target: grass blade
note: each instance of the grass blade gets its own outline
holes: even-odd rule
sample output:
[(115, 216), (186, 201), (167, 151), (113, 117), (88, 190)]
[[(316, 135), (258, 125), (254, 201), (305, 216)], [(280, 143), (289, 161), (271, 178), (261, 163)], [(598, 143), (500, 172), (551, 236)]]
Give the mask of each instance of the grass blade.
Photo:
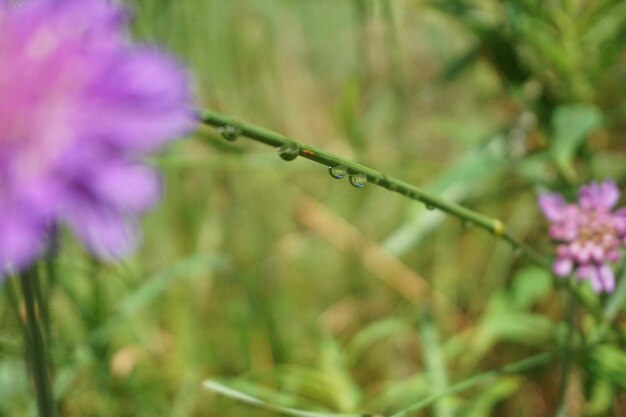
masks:
[(266, 402), (257, 398), (233, 389), (213, 380), (207, 380), (203, 382), (203, 387), (208, 390), (224, 396), (241, 402), (284, 414), (296, 417), (366, 417), (370, 415), (360, 413), (344, 414), (340, 414), (302, 410), (293, 408), (280, 406)]

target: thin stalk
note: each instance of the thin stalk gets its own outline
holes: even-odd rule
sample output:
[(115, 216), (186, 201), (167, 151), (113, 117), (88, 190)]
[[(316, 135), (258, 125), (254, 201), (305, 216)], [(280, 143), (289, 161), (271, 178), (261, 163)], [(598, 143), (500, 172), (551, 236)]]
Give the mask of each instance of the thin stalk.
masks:
[[(422, 322), (420, 325), (420, 335), (425, 365), (429, 378), (429, 383), (433, 392), (444, 392), (449, 386), (448, 375), (446, 367), (446, 362), (443, 354), (435, 321), (431, 314), (426, 310), (422, 315)], [(436, 417), (451, 417), (454, 413), (450, 403), (447, 399), (443, 398), (433, 403), (433, 415)]]
[(604, 309), (604, 316), (608, 322), (613, 322), (623, 304), (624, 298), (626, 298), (626, 265), (623, 265), (619, 274), (618, 282), (616, 290), (610, 295), (608, 300)]
[(47, 358), (42, 331), (37, 315), (36, 288), (37, 288), (38, 274), (36, 267), (20, 275), (20, 282), (24, 300), (26, 313), (26, 331), (25, 335), (28, 359), (34, 382), (38, 408), (40, 417), (50, 417), (54, 416), (54, 408), (48, 368)]
[(567, 391), (569, 384), (573, 363), (573, 352), (571, 348), (572, 344), (573, 344), (576, 308), (577, 304), (575, 299), (571, 294), (567, 294), (567, 303), (565, 320), (567, 324), (566, 334), (563, 346), (563, 363), (561, 371), (561, 380), (558, 393), (557, 407), (555, 417), (567, 417)]
[[(58, 280), (57, 273), (57, 257), (59, 250), (59, 238), (57, 228), (55, 225), (50, 232), (50, 241), (44, 257), (43, 262), (45, 273), (45, 280), (42, 281), (45, 283), (45, 293), (50, 294), (56, 285)], [(42, 309), (42, 318), (45, 336), (48, 343), (52, 345), (51, 323), (49, 299), (51, 297), (41, 297), (39, 299)], [(37, 293), (41, 296), (41, 290)]]
[(21, 330), (23, 334), (27, 337), (28, 335), (25, 324), (21, 319), (20, 310), (20, 302), (18, 292), (16, 288), (15, 279), (6, 279), (4, 286), (11, 308), (15, 314)]
[(276, 148), (292, 144), (298, 148), (298, 155), (328, 167), (345, 166), (349, 175), (364, 174), (368, 182), (400, 194), (408, 198), (422, 202), (429, 208), (437, 208), (468, 223), (471, 223), (507, 241), (515, 248), (520, 251), (533, 262), (544, 267), (549, 267), (550, 261), (520, 241), (508, 232), (502, 221), (487, 216), (452, 202), (450, 202), (401, 180), (364, 165), (351, 161), (277, 133), (258, 126), (242, 122), (220, 113), (208, 110), (201, 110), (199, 117), (203, 123), (218, 128), (233, 128), (237, 134)]
[[(341, 166), (346, 168), (348, 175), (360, 174), (365, 175), (369, 183), (379, 186), (408, 198), (421, 202), (429, 208), (437, 208), (444, 212), (461, 219), (464, 223), (471, 223), (508, 242), (516, 250), (534, 264), (551, 271), (552, 263), (549, 257), (542, 255), (514, 236), (507, 230), (503, 222), (441, 198), (396, 178), (364, 165), (340, 157), (333, 154), (264, 128), (237, 120), (226, 115), (207, 109), (200, 109), (198, 113), (199, 120), (205, 124), (220, 129), (227, 133), (225, 137), (230, 140), (242, 136), (276, 148), (284, 146), (297, 150), (297, 155), (329, 167)], [(560, 280), (559, 285), (563, 286), (583, 305), (590, 311), (599, 322), (604, 321), (604, 313), (601, 306), (596, 299), (588, 297), (580, 286), (570, 280)], [(613, 329), (619, 333), (619, 328), (613, 323)]]
[(37, 275), (37, 279), (32, 280), (33, 292), (35, 296), (35, 302), (37, 306), (38, 320), (40, 322), (43, 329), (43, 334), (45, 339), (49, 340), (50, 331), (50, 327), (49, 310), (48, 299), (44, 295), (41, 281)]

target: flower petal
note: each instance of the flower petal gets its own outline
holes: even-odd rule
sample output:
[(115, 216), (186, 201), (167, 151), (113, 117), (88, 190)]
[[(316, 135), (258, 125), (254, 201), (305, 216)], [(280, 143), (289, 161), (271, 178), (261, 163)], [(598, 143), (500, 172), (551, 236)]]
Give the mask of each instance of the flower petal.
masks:
[(590, 184), (581, 187), (579, 191), (579, 205), (584, 208), (589, 209), (598, 209), (611, 210), (619, 199), (620, 193), (615, 181), (608, 180), (600, 184), (594, 182)]
[(87, 130), (95, 129), (95, 133), (123, 149), (146, 151), (153, 151), (175, 137), (192, 131), (196, 123), (192, 103), (183, 68), (169, 57), (157, 51), (148, 49), (137, 49), (120, 55), (103, 70), (102, 76), (97, 78), (97, 84), (90, 87), (91, 107), (84, 121)]
[[(95, 45), (108, 46), (118, 45), (123, 39), (122, 32), (122, 26), (128, 18), (128, 12), (112, 1), (59, 0), (42, 0), (48, 3), (49, 10), (44, 13), (40, 10), (36, 11), (42, 14), (47, 26), (59, 39), (65, 43), (74, 41), (79, 42), (89, 42), (90, 48)], [(25, 3), (36, 3), (31, 0)]]
[(589, 270), (590, 271), (589, 278), (592, 288), (596, 293), (600, 293), (604, 292), (609, 293), (613, 291), (615, 287), (614, 273), (610, 267), (605, 264), (600, 265), (591, 266)]
[(604, 284), (601, 278), (599, 268), (594, 266), (593, 266), (589, 268), (589, 280), (592, 288), (594, 292), (599, 293), (603, 292), (604, 288)]
[(568, 275), (572, 272), (573, 268), (573, 260), (566, 258), (557, 258), (553, 265), (553, 271), (556, 276), (560, 277), (564, 277)]
[(579, 266), (576, 270), (576, 274), (579, 280), (582, 280), (589, 279), (592, 273), (592, 267), (588, 265), (581, 265), (583, 266)]
[(160, 182), (156, 173), (148, 167), (136, 164), (125, 164), (118, 162), (113, 162), (100, 166), (91, 184), (99, 198), (114, 205), (119, 210), (126, 213), (141, 213), (152, 207), (158, 199), (160, 192)]
[(590, 184), (582, 186), (579, 190), (578, 197), (578, 201), (580, 206), (587, 209), (596, 207), (597, 197), (597, 185), (595, 182)]
[(30, 219), (24, 216), (23, 213), (13, 212), (2, 212), (0, 215), (0, 274), (8, 268), (21, 269), (31, 264), (36, 258), (43, 246), (46, 236), (46, 231), (42, 222), (36, 219)]
[(604, 264), (599, 267), (598, 272), (598, 279), (601, 281), (604, 292), (609, 293), (613, 292), (615, 285), (615, 280), (613, 271), (608, 265)]
[(137, 247), (139, 240), (138, 236), (139, 230), (135, 224), (114, 211), (90, 202), (85, 202), (82, 206), (77, 208), (65, 220), (94, 255), (103, 260), (117, 260), (129, 254)]
[(561, 195), (557, 193), (541, 193), (538, 198), (538, 204), (540, 209), (544, 215), (549, 221), (554, 222), (558, 221), (562, 219), (564, 215), (564, 210), (566, 206), (565, 201)]
[(620, 192), (615, 181), (609, 180), (600, 184), (600, 194), (602, 203), (604, 207), (608, 210), (612, 209), (617, 203), (620, 197)]
[(197, 122), (186, 72), (170, 55), (150, 48), (133, 46), (128, 41), (125, 30), (127, 13), (119, 0), (0, 0), (0, 276), (2, 267), (27, 265), (37, 256), (48, 238), (48, 230), (60, 223), (67, 223), (97, 256), (107, 259), (119, 258), (137, 246), (138, 233), (135, 223), (136, 216), (154, 205), (158, 197), (160, 185), (156, 171), (139, 163), (145, 156), (167, 142), (192, 130)]

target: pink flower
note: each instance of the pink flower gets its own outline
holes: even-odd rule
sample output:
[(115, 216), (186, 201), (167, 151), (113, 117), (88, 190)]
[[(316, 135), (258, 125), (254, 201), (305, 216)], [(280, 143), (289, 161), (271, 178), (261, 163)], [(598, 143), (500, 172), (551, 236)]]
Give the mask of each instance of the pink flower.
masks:
[(191, 98), (185, 72), (177, 62), (161, 51), (128, 43), (125, 35), (126, 11), (109, 0), (25, 0), (18, 2), (0, 0), (0, 278), (6, 268), (21, 269), (31, 264), (46, 246), (50, 227), (60, 223), (69, 226), (96, 256), (107, 259), (124, 256), (134, 248), (138, 240), (137, 220), (139, 215), (152, 207), (158, 199), (160, 183), (157, 173), (142, 162), (142, 158), (178, 136), (190, 132), (195, 124)]
[(589, 281), (595, 292), (613, 292), (615, 285), (614, 273), (609, 264), (617, 262), (620, 258), (620, 249), (626, 242), (626, 209), (613, 210), (619, 199), (620, 193), (614, 181), (606, 181), (602, 183), (591, 183), (580, 188), (577, 204), (567, 203), (559, 193), (541, 193), (538, 199), (538, 204), (544, 215), (551, 223), (549, 230), (550, 236), (559, 243), (556, 249), (556, 257), (552, 271), (561, 278), (575, 272), (579, 279)]

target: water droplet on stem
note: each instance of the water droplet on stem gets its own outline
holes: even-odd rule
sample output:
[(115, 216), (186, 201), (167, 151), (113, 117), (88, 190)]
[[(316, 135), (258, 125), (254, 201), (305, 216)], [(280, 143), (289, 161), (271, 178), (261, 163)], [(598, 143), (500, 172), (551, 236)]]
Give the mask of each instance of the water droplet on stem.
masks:
[(342, 179), (347, 175), (348, 171), (347, 167), (344, 165), (339, 165), (332, 167), (328, 167), (329, 173), (333, 178), (338, 179)]
[(363, 173), (356, 173), (349, 176), (349, 180), (351, 185), (357, 188), (363, 188), (367, 182), (367, 176)]
[(286, 161), (293, 161), (298, 157), (300, 149), (294, 142), (290, 142), (284, 144), (278, 148), (278, 153), (281, 158)]
[(226, 125), (218, 128), (218, 131), (222, 137), (226, 140), (231, 142), (236, 140), (239, 136), (241, 133), (240, 129), (237, 128), (231, 125)]

